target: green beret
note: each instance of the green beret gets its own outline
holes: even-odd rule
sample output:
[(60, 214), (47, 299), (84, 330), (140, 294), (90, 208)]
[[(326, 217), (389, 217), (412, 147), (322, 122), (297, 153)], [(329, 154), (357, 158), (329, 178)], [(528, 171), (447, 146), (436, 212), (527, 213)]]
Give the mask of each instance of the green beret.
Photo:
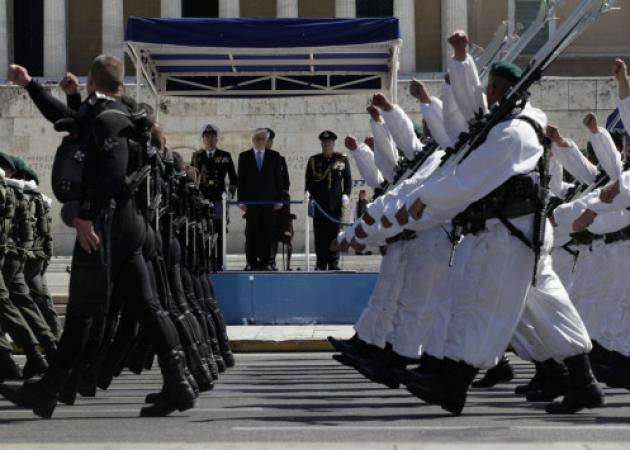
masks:
[(12, 172), (16, 172), (16, 167), (12, 157), (9, 155), (2, 152), (0, 152), (0, 165), (6, 167), (8, 167)]
[(523, 74), (523, 70), (514, 64), (505, 62), (496, 62), (492, 64), (490, 74), (494, 76), (502, 78), (512, 83), (516, 83), (520, 79)]
[(23, 179), (26, 181), (33, 180), (39, 185), (39, 179), (37, 175), (29, 165), (22, 159), (15, 156), (10, 156), (13, 160), (15, 166), (16, 178)]
[(624, 129), (616, 128), (610, 132), (612, 138), (614, 142), (617, 147), (622, 147), (624, 143), (624, 139), (626, 134)]

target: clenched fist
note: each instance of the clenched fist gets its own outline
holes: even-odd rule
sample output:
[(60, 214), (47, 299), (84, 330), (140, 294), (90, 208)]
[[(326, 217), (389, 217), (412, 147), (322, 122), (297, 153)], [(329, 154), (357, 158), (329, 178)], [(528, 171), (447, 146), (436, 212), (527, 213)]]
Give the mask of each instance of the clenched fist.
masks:
[(32, 78), (25, 67), (14, 64), (10, 64), (8, 70), (7, 77), (8, 81), (22, 87), (26, 87), (32, 80)]
[(74, 74), (67, 72), (63, 79), (59, 83), (60, 87), (67, 96), (78, 94), (80, 87), (78, 78)]
[(410, 94), (421, 102), (425, 104), (431, 103), (431, 99), (425, 86), (423, 82), (413, 78), (410, 84)]
[(598, 133), (598, 125), (597, 118), (594, 113), (590, 112), (588, 113), (587, 113), (583, 120), (583, 123), (591, 133)]

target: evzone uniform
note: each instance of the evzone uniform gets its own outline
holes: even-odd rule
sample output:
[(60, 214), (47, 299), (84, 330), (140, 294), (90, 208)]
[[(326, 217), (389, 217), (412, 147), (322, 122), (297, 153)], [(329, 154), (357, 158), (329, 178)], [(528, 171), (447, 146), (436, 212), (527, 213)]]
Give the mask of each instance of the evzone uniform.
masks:
[[(451, 380), (460, 390), (457, 399), (435, 400), (447, 409), (459, 412), (463, 406), (462, 398), (478, 367), (489, 367), (495, 364), (507, 345), (521, 316), (530, 286), (531, 275), (522, 270), (529, 262), (533, 267), (533, 253), (517, 239), (497, 220), (486, 221), (486, 230), (465, 237), (458, 250), (454, 269), (444, 271), (444, 280), (439, 287), (427, 289), (427, 278), (417, 275), (404, 277), (403, 285), (414, 279), (423, 281), (423, 286), (415, 286), (414, 295), (425, 299), (415, 304), (416, 309), (430, 311), (423, 317), (436, 319), (439, 305), (447, 308), (448, 324), (443, 324), (442, 331), (446, 330), (441, 351), (451, 369), (458, 369), (459, 380)], [(515, 175), (532, 172), (543, 152), (533, 128), (517, 118), (501, 124), (494, 129), (485, 143), (460, 165), (425, 182), (425, 178), (409, 192), (405, 192), (408, 208), (412, 205), (411, 199), (420, 197), (427, 206), (420, 220), (405, 226), (423, 233), (438, 229), (444, 222)], [(574, 384), (590, 385), (589, 370), (582, 357), (590, 348), (588, 336), (551, 266), (551, 259), (548, 255), (551, 245), (550, 235), (546, 240), (546, 251), (539, 268), (543, 289), (540, 296), (547, 301), (532, 302), (534, 307), (527, 320), (536, 322), (536, 328), (549, 335), (546, 340), (549, 354), (559, 358), (578, 357), (573, 371), (581, 374)], [(560, 333), (549, 330), (549, 318), (559, 314), (560, 307), (556, 303), (571, 312), (566, 328), (571, 330), (577, 338), (570, 340)], [(475, 81), (476, 74), (472, 62), (470, 58), (463, 62), (453, 62), (454, 70), (450, 70), (452, 83), (461, 88), (458, 75)], [(468, 104), (459, 110), (473, 114), (482, 99), (478, 82), (472, 84)], [(531, 213), (510, 220), (526, 233), (531, 233), (533, 219)], [(544, 115), (531, 107), (523, 111), (545, 125)], [(508, 153), (499, 149), (507, 141), (512, 140), (517, 151)], [(428, 340), (426, 335), (419, 341), (417, 332), (414, 347), (418, 351)], [(422, 398), (433, 400), (428, 390), (419, 393)], [(378, 235), (378, 231), (365, 227), (369, 237)], [(371, 215), (381, 212), (377, 206), (372, 205)], [(453, 89), (453, 96), (462, 95), (462, 89)], [(391, 191), (385, 198), (397, 195), (399, 188)], [(353, 231), (349, 230), (341, 239), (349, 239)], [(436, 263), (434, 259), (425, 265), (433, 269)], [(418, 289), (430, 292), (428, 296), (418, 294)], [(545, 308), (539, 302), (551, 310), (551, 314), (544, 315)], [(549, 345), (555, 341), (559, 342), (553, 347)], [(378, 221), (373, 227), (379, 230)], [(510, 302), (503, 301), (508, 297), (512, 298)], [(458, 104), (466, 105), (466, 99)], [(435, 305), (427, 308), (427, 302)]]

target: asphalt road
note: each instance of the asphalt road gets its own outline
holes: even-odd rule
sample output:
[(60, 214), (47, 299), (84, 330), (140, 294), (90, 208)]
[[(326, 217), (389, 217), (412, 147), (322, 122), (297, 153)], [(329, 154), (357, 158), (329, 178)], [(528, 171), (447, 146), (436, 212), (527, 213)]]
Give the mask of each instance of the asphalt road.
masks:
[[(286, 353), (282, 354), (237, 354), (237, 366), (222, 376), (213, 391), (203, 394), (194, 410), (174, 414), (169, 418), (147, 419), (137, 417), (144, 395), (160, 388), (160, 375), (155, 369), (140, 376), (125, 373), (106, 391), (99, 391), (96, 398), (80, 398), (74, 407), (59, 406), (52, 420), (37, 420), (30, 411), (17, 409), (4, 400), (0, 400), (0, 448), (26, 448), (13, 443), (56, 442), (104, 443), (125, 442), (137, 448), (140, 442), (168, 443), (172, 442), (211, 443), (294, 442), (294, 449), (311, 442), (364, 442), (359, 448), (368, 449), (378, 443), (417, 442), (472, 443), (487, 444), (503, 442), (517, 443), (551, 441), (630, 441), (630, 393), (616, 389), (607, 389), (607, 407), (570, 416), (551, 416), (545, 413), (543, 404), (529, 404), (513, 395), (513, 387), (531, 376), (534, 366), (514, 359), (518, 377), (510, 383), (488, 390), (472, 391), (462, 417), (451, 417), (438, 407), (425, 405), (402, 389), (390, 390), (369, 382), (353, 371), (334, 362), (328, 353)], [(265, 448), (281, 448), (275, 445)]]

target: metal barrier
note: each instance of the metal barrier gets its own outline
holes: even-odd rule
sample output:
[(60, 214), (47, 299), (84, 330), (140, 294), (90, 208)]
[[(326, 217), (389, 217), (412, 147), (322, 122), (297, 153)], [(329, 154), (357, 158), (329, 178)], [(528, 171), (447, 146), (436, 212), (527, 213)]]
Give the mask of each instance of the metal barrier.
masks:
[[(231, 205), (254, 205), (297, 204), (305, 205), (304, 218), (305, 264), (306, 272), (310, 272), (311, 267), (310, 258), (310, 216), (308, 211), (311, 200), (309, 192), (305, 192), (304, 200), (284, 201), (228, 201), (227, 193), (222, 193), (222, 225), (221, 229), (222, 239), (222, 246), (221, 250), (223, 258), (224, 264), (227, 264), (227, 207)], [(318, 210), (321, 214), (329, 220), (342, 226), (350, 226), (354, 224), (343, 222), (332, 217), (316, 202), (313, 199), (313, 207)], [(365, 180), (353, 180), (353, 186), (361, 186), (365, 185)]]
[[(222, 227), (221, 231), (222, 235), (222, 260), (224, 261), (224, 265), (227, 264), (227, 207), (230, 205), (255, 205), (296, 204), (301, 204), (308, 205), (310, 197), (309, 193), (306, 191), (304, 200), (286, 201), (227, 201), (227, 193), (222, 193)], [(310, 218), (308, 214), (308, 209), (304, 215), (305, 219), (305, 258), (306, 272), (310, 272)]]

